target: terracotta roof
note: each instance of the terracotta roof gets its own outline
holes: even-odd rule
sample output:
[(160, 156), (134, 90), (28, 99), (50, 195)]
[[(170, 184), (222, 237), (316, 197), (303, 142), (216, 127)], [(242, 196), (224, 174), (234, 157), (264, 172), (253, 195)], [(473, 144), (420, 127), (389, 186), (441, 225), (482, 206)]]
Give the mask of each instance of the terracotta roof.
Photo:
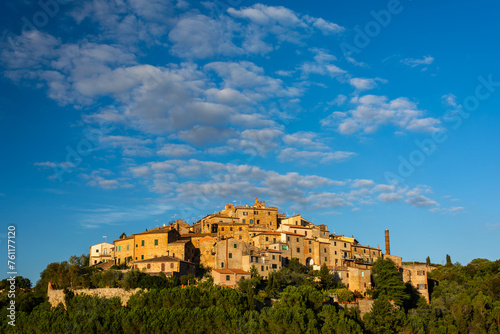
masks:
[(152, 234), (167, 233), (169, 233), (173, 231), (174, 230), (170, 229), (168, 230), (149, 230), (144, 232), (138, 233), (133, 234), (135, 235)]
[(134, 261), (132, 262), (133, 264), (138, 263), (157, 262), (180, 262), (178, 261), (187, 262), (182, 260), (176, 257), (166, 256), (159, 256), (161, 257), (157, 257), (143, 260)]
[(181, 238), (188, 238), (199, 237), (203, 237), (207, 236), (216, 237), (217, 235), (217, 233), (186, 233), (188, 234), (183, 234), (182, 233)]
[(133, 239), (134, 237), (134, 235), (132, 235), (121, 239), (120, 238), (113, 241), (114, 242), (116, 242), (126, 240)]
[(239, 269), (213, 269), (211, 270), (221, 274), (242, 274), (251, 275), (249, 272)]

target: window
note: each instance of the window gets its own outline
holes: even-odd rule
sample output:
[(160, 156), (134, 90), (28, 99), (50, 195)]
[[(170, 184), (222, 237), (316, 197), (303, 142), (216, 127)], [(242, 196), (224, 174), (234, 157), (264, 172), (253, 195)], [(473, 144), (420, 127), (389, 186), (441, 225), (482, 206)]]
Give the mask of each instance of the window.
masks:
[(268, 266), (266, 266), (266, 270), (268, 270)]
[(327, 257), (325, 257), (325, 263), (327, 261)]
[(226, 275), (226, 281), (229, 281), (230, 279), (230, 275)]
[(154, 245), (157, 246), (158, 246), (158, 239), (155, 239), (154, 241)]
[(223, 232), (224, 231), (224, 227), (221, 227), (221, 231)]
[(287, 250), (288, 248), (288, 246), (286, 245), (282, 245), (282, 250)]
[(251, 219), (250, 222), (250, 224), (253, 224), (253, 219)]
[(231, 260), (232, 257), (232, 253), (229, 253), (228, 256)]
[(151, 267), (151, 265), (149, 264), (147, 264), (147, 269), (150, 269)]
[(418, 287), (418, 289), (423, 290), (427, 289), (426, 288), (426, 284), (419, 284)]
[(126, 249), (128, 252), (129, 248), (129, 244), (126, 245)]
[(277, 269), (277, 264), (272, 264), (272, 269)]
[(417, 271), (417, 275), (424, 275), (424, 271)]
[(144, 255), (141, 255), (141, 260), (145, 259), (144, 258)]
[(135, 257), (135, 260), (138, 260), (138, 257)]
[(165, 263), (162, 263), (161, 266), (161, 271), (164, 272), (165, 270)]
[(237, 244), (235, 242), (234, 246), (235, 250), (237, 248)]
[(328, 252), (327, 251), (326, 247), (325, 249), (324, 247), (324, 253)]
[(290, 241), (290, 237), (287, 237), (287, 240)]
[(366, 253), (366, 249), (363, 249), (364, 253)]
[(246, 220), (244, 218), (242, 221), (243, 224), (246, 224)]
[(336, 246), (336, 242), (334, 242), (334, 246)]
[(232, 226), (231, 228), (230, 226), (230, 232), (234, 231), (233, 230)]
[(299, 242), (299, 238), (296, 238), (296, 241)]
[(346, 243), (344, 243), (344, 248), (347, 248)]
[(260, 220), (257, 220), (257, 224), (260, 224)]
[(276, 238), (273, 238), (273, 243), (276, 243)]
[(242, 227), (239, 227), (239, 231), (242, 231)]
[(141, 240), (141, 246), (144, 246), (145, 244), (145, 240)]
[(270, 238), (266, 237), (266, 241), (269, 241), (269, 239)]
[[(357, 248), (355, 246), (354, 249), (355, 253), (357, 250)], [(344, 245), (344, 247), (345, 247), (345, 246)]]
[(335, 251), (335, 255), (337, 255), (337, 251)]
[(312, 249), (310, 247), (309, 249), (309, 253), (312, 253)]
[(262, 265), (261, 267), (261, 271), (264, 271), (264, 266)]
[(173, 269), (174, 267), (174, 263), (170, 263), (170, 268)]
[[(310, 239), (308, 243), (311, 244), (311, 240)], [(306, 232), (307, 233), (307, 232)], [(307, 235), (307, 234), (306, 234)]]
[(297, 253), (300, 253), (300, 248), (297, 248)]
[(306, 237), (308, 232), (306, 231), (305, 231), (305, 235)]
[(104, 249), (104, 255), (107, 255), (107, 249)]
[(96, 253), (100, 252), (99, 251), (99, 249), (96, 249)]
[(349, 278), (349, 273), (346, 273), (346, 277)]
[(121, 249), (121, 246), (122, 245), (118, 246), (118, 250), (120, 253)]
[(243, 216), (247, 216), (248, 214), (248, 212), (243, 212)]
[(224, 268), (224, 262), (221, 262), (221, 268)]
[(361, 277), (364, 277), (364, 272), (362, 271), (361, 273)]
[(272, 259), (275, 260), (275, 255), (272, 255)]
[(266, 213), (269, 215), (267, 216), (271, 215), (271, 212)]
[(258, 211), (254, 211), (254, 215), (258, 215)]
[(365, 281), (364, 286), (366, 289), (366, 283)]
[(240, 234), (239, 239), (240, 240), (242, 240), (242, 236)]
[(294, 230), (294, 233), (297, 233), (297, 230)]
[(138, 246), (138, 244), (136, 244), (136, 249)]
[(120, 264), (120, 260), (122, 259), (118, 258), (118, 264)]

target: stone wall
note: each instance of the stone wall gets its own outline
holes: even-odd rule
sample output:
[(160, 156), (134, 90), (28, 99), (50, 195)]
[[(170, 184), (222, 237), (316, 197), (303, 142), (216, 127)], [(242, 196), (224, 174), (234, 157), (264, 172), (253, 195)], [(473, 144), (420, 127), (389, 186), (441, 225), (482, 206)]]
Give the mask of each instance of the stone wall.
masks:
[[(132, 295), (143, 289), (138, 288), (131, 290), (127, 291), (121, 288), (100, 288), (98, 289), (78, 289), (72, 290), (75, 295), (85, 294), (86, 295), (95, 296), (103, 298), (112, 298), (116, 297), (120, 298), (122, 305), (125, 306)], [(49, 287), (47, 293), (50, 304), (55, 308), (61, 302), (65, 307), (64, 294), (64, 290), (53, 290), (49, 282)]]

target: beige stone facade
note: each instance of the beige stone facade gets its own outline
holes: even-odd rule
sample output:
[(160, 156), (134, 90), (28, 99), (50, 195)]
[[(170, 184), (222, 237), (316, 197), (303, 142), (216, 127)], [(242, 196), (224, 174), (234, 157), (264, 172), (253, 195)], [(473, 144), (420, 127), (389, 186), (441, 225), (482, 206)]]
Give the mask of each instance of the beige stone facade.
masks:
[(250, 279), (251, 275), (250, 273), (240, 269), (214, 269), (210, 272), (214, 280), (214, 284), (224, 286), (236, 287), (238, 281), (242, 279)]
[(114, 246), (115, 263), (118, 264), (128, 263), (134, 260), (135, 240), (134, 235), (129, 237), (125, 237), (114, 241)]
[(170, 256), (162, 256), (150, 259), (132, 262), (133, 268), (150, 274), (156, 274), (163, 273), (168, 276), (174, 275), (179, 277), (184, 275), (191, 274), (195, 274), (196, 265), (191, 262), (183, 261), (178, 258)]
[(427, 273), (433, 270), (435, 268), (425, 265), (427, 264), (402, 264), (400, 270), (404, 282), (410, 282), (429, 303), (429, 293), (428, 280)]

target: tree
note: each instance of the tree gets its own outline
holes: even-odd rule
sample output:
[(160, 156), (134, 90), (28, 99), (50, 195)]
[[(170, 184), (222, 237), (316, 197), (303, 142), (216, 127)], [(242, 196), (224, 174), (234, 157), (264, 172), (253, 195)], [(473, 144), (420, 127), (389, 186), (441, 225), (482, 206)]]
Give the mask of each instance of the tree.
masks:
[(329, 289), (333, 287), (334, 285), (334, 281), (333, 276), (330, 272), (325, 262), (323, 264), (320, 269), (318, 274), (320, 281), (320, 287), (323, 289)]
[(385, 296), (374, 301), (371, 311), (364, 315), (363, 319), (367, 330), (371, 333), (377, 334), (382, 333), (402, 333), (406, 320), (405, 312), (395, 308), (388, 300)]
[(426, 259), (426, 265), (429, 266), (431, 265), (431, 261), (429, 255)]
[(451, 266), (453, 265), (451, 259), (451, 257), (448, 253), (446, 256), (446, 266)]
[(373, 274), (375, 285), (374, 297), (377, 298), (384, 296), (391, 300), (394, 300), (396, 305), (402, 306), (404, 301), (409, 297), (406, 291), (406, 287), (398, 270), (395, 264), (392, 260), (379, 258), (374, 264), (373, 269)]

